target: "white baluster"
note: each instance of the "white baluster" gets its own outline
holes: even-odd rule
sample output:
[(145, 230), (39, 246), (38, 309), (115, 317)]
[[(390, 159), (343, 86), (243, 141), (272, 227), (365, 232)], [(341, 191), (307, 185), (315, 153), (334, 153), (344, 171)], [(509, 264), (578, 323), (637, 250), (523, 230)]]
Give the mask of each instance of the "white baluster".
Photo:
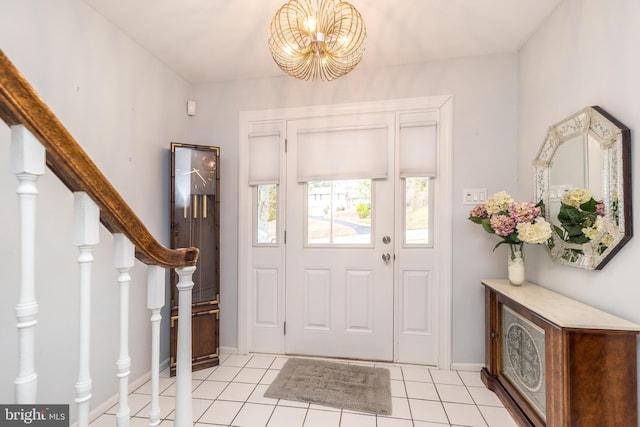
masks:
[(191, 312), (192, 300), (192, 289), (194, 285), (192, 278), (195, 267), (185, 267), (175, 269), (179, 277), (179, 281), (177, 285), (178, 292), (178, 325), (176, 371), (176, 400), (175, 419), (174, 426), (179, 427), (192, 426), (192, 394), (191, 390), (192, 386), (191, 382), (192, 378), (192, 345), (191, 332), (192, 316)]
[(80, 291), (79, 346), (79, 360), (78, 379), (75, 385), (78, 414), (77, 426), (87, 427), (89, 419), (89, 405), (91, 397), (92, 381), (90, 375), (90, 355), (91, 271), (93, 260), (92, 250), (99, 240), (99, 208), (85, 192), (74, 192), (74, 209), (73, 242), (79, 249)]
[(120, 350), (117, 365), (119, 384), (119, 405), (116, 417), (116, 423), (118, 427), (129, 427), (129, 422), (130, 411), (128, 403), (128, 380), (130, 373), (131, 360), (129, 354), (129, 292), (131, 277), (129, 272), (135, 261), (135, 247), (124, 234), (116, 233), (114, 236), (114, 266), (119, 272), (118, 280), (120, 289)]
[(35, 263), (35, 228), (37, 188), (35, 184), (38, 177), (45, 173), (45, 149), (23, 125), (17, 125), (11, 127), (11, 166), (19, 181), (17, 192), (19, 199), (20, 210), (21, 256), (21, 277), (19, 301), (16, 307), (16, 314), (19, 345), (18, 344), (19, 357), (18, 376), (14, 382), (15, 388), (15, 402), (19, 404), (35, 403), (37, 392), (37, 374), (35, 370), (34, 352), (35, 327), (37, 323), (38, 305), (35, 295), (34, 271)]
[(165, 270), (158, 266), (150, 266), (148, 270), (147, 306), (151, 311), (152, 344), (151, 361), (151, 406), (149, 414), (149, 426), (155, 426), (160, 423), (159, 386), (160, 335), (161, 309), (164, 305), (165, 295)]

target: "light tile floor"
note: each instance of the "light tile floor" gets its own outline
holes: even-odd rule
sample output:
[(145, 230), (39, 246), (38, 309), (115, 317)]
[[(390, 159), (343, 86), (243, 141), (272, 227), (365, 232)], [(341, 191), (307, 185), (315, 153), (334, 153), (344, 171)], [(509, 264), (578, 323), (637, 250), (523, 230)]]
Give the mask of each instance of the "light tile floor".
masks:
[[(344, 362), (386, 367), (390, 370), (393, 411), (391, 416), (378, 416), (298, 402), (265, 398), (263, 394), (288, 358), (270, 355), (236, 355), (222, 354), (220, 366), (193, 373), (193, 419), (195, 427), (231, 426), (238, 427), (471, 427), (518, 427), (494, 393), (488, 390), (481, 381), (479, 372), (447, 371), (411, 365), (345, 361)], [(146, 383), (130, 395), (131, 427), (147, 427), (150, 397), (150, 384)], [(166, 370), (161, 375), (160, 384), (161, 426), (168, 427), (173, 424), (174, 414), (175, 378), (170, 378)], [(91, 427), (111, 427), (115, 425), (116, 405), (93, 422)]]

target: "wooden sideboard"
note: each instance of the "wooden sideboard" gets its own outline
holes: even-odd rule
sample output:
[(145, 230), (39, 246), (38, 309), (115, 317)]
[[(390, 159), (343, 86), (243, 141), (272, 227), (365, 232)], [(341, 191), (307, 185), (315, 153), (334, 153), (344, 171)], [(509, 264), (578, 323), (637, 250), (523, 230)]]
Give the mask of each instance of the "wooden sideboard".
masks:
[(579, 427), (638, 427), (637, 374), (637, 335), (640, 331), (640, 326), (576, 301), (547, 289), (528, 282), (518, 287), (510, 285), (508, 280), (483, 280), (485, 295), (486, 366), (481, 373), (482, 380), (490, 390), (495, 392), (520, 426)]

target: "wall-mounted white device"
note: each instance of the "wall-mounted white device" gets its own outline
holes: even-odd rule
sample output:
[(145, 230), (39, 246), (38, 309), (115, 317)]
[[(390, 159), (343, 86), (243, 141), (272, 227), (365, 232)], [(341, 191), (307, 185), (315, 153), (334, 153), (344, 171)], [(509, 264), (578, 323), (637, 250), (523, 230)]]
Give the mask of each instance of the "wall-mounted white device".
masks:
[(187, 103), (187, 114), (190, 116), (195, 116), (196, 114), (196, 101), (192, 100), (189, 100)]

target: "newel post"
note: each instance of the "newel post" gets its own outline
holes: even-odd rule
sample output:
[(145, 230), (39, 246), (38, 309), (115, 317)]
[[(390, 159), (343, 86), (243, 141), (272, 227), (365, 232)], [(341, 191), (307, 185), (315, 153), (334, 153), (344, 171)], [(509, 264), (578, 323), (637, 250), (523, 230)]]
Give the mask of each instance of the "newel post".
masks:
[(192, 289), (194, 285), (192, 277), (196, 267), (190, 266), (175, 269), (180, 279), (177, 284), (178, 294), (178, 327), (177, 344), (176, 377), (176, 392), (175, 427), (181, 427), (192, 426), (192, 349), (192, 337), (191, 333), (192, 315)]

